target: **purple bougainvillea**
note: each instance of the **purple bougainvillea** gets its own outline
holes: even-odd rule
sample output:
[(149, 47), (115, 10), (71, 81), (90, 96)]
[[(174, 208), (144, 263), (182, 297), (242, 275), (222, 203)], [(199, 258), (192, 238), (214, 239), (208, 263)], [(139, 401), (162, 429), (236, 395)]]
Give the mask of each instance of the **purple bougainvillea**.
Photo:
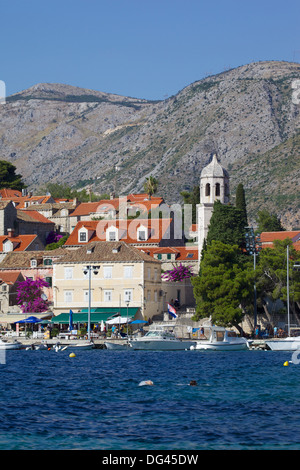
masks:
[(36, 313), (41, 312), (47, 311), (49, 306), (49, 301), (42, 299), (43, 287), (49, 287), (49, 285), (44, 279), (40, 278), (36, 279), (35, 281), (27, 277), (26, 280), (19, 283), (17, 287), (17, 302), (21, 309), (23, 313), (36, 312)]
[(181, 282), (193, 276), (192, 270), (192, 266), (183, 266), (181, 263), (180, 265), (175, 267), (171, 270), (166, 271), (163, 275), (162, 273), (162, 279), (167, 281), (180, 282)]
[(50, 232), (48, 236), (47, 235), (46, 244), (57, 243), (62, 237), (62, 235), (55, 232)]

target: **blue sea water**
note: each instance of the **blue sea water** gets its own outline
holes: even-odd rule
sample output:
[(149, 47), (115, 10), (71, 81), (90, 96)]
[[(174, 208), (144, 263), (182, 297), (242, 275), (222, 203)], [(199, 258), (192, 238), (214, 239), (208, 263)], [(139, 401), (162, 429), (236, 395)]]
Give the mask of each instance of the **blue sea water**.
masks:
[[(238, 351), (234, 352), (194, 351), (161, 352), (93, 350), (76, 352), (76, 358), (69, 358), (69, 351), (6, 351), (6, 363), (0, 365), (0, 450), (200, 450), (300, 450), (300, 365), (291, 364), (287, 367), (282, 366), (284, 362), (291, 359), (291, 353), (266, 351)], [(153, 380), (154, 386), (138, 386), (142, 380)], [(190, 380), (197, 380), (198, 386), (189, 386)]]

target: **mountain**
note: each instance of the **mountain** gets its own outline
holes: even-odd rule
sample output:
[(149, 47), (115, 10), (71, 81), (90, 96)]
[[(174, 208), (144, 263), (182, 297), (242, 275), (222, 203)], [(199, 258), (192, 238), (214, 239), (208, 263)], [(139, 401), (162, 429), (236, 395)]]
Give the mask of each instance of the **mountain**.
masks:
[(78, 188), (91, 184), (94, 191), (121, 194), (141, 191), (146, 177), (151, 174), (159, 180), (158, 192), (168, 203), (181, 202), (180, 191), (192, 189), (198, 183), (201, 170), (209, 162), (212, 152), (216, 152), (221, 163), (230, 173), (231, 194), (233, 202), (237, 183), (244, 185), (249, 213), (253, 220), (259, 209), (264, 208), (277, 214), (286, 228), (300, 227), (299, 192), (300, 159), (299, 155), (300, 133), (300, 105), (294, 102), (292, 85), (300, 76), (300, 64), (285, 62), (265, 61), (242, 66), (192, 83), (177, 94), (163, 101), (150, 101), (104, 93), (61, 84), (39, 84), (7, 98), (5, 105), (0, 106), (0, 159), (12, 162), (29, 188), (36, 190), (48, 181), (63, 183)]

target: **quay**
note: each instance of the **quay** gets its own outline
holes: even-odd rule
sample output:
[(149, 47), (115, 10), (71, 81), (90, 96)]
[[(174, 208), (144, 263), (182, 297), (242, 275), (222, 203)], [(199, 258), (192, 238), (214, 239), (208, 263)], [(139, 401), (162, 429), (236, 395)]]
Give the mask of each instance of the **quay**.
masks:
[[(73, 346), (85, 340), (79, 339), (68, 339), (52, 338), (47, 340), (30, 338), (19, 337), (15, 338), (25, 346), (23, 347), (28, 347), (34, 345), (38, 345), (44, 343), (51, 347), (58, 343), (63, 347), (66, 346)], [(96, 349), (104, 349), (106, 348), (104, 343), (108, 341), (114, 343), (120, 343), (125, 341), (121, 339), (93, 338), (92, 340)], [(269, 349), (266, 343), (266, 340), (262, 339), (254, 339), (251, 344), (250, 350), (267, 350)], [(268, 339), (269, 341), (273, 339)]]

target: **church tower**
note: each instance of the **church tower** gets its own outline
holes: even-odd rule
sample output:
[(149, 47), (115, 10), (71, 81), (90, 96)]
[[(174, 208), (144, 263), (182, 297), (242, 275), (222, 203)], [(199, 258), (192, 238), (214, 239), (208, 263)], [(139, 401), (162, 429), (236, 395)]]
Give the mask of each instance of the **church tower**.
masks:
[(199, 263), (204, 240), (207, 236), (208, 228), (213, 209), (214, 202), (218, 200), (223, 204), (227, 204), (229, 201), (229, 176), (227, 171), (222, 167), (218, 161), (216, 154), (213, 154), (211, 162), (205, 167), (203, 169), (200, 176), (200, 203), (198, 207), (198, 247)]

